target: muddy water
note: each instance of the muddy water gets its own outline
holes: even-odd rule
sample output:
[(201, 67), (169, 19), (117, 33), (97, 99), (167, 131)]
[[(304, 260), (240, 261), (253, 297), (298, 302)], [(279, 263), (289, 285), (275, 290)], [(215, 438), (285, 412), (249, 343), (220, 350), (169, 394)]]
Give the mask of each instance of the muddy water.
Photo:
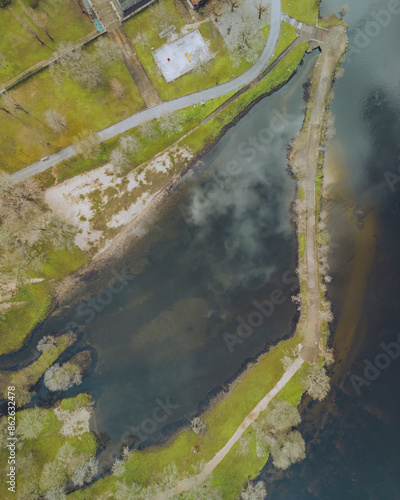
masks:
[[(400, 499), (399, 465), (400, 429), (398, 424), (400, 415), (399, 386), (400, 360), (380, 356), (385, 353), (383, 346), (396, 341), (400, 327), (400, 268), (399, 264), (400, 246), (400, 183), (389, 186), (384, 173), (398, 174), (399, 158), (400, 63), (394, 49), (400, 45), (400, 13), (387, 15), (390, 2), (359, 2), (352, 0), (346, 21), (349, 25), (349, 53), (343, 65), (345, 75), (336, 82), (332, 110), (336, 118), (337, 135), (330, 148), (326, 166), (327, 174), (325, 207), (329, 214), (329, 229), (331, 236), (332, 283), (329, 292), (336, 318), (332, 331), (332, 342), (336, 352), (337, 363), (331, 368), (332, 390), (324, 402), (317, 403), (304, 400), (302, 407), (303, 420), (302, 431), (307, 443), (307, 460), (290, 468), (287, 473), (277, 473), (269, 462), (261, 476), (268, 482), (268, 498), (275, 500), (357, 500), (362, 499), (391, 500)], [(335, 0), (323, 0), (322, 13), (340, 10), (342, 2)], [(378, 29), (369, 22), (384, 18), (386, 26)], [(379, 366), (364, 373), (368, 363)], [(368, 37), (375, 27), (377, 36)]]
[[(241, 120), (236, 124), (193, 170), (181, 184), (160, 216), (142, 233), (139, 244), (112, 264), (105, 275), (93, 275), (79, 301), (60, 311), (56, 311), (34, 334), (27, 346), (15, 355), (4, 357), (1, 364), (9, 366), (25, 363), (35, 355), (34, 347), (41, 336), (64, 328), (67, 323), (75, 322), (82, 331), (79, 341), (63, 358), (79, 350), (90, 348), (96, 361), (91, 373), (80, 386), (69, 390), (67, 397), (85, 389), (95, 396), (94, 429), (103, 435), (106, 446), (104, 460), (117, 453), (122, 442), (132, 444), (135, 436), (139, 436), (141, 446), (159, 441), (192, 416), (200, 403), (232, 377), (254, 356), (291, 333), (296, 310), (289, 297), (298, 289), (294, 275), (296, 247), (290, 212), (295, 186), (287, 171), (287, 147), (300, 128), (304, 115), (303, 85), (307, 80), (316, 59), (316, 54), (309, 55), (291, 82), (277, 93), (261, 101)], [(53, 400), (41, 381), (36, 389), (38, 395), (32, 404), (46, 404)], [(238, 327), (245, 338), (239, 343), (231, 343)], [(120, 275), (124, 267), (128, 275)]]

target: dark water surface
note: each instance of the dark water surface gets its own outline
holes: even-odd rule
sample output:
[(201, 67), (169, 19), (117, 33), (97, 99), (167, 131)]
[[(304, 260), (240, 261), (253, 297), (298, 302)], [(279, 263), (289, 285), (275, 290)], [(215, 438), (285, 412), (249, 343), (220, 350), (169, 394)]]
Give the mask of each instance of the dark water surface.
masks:
[[(343, 65), (345, 75), (335, 83), (332, 110), (336, 117), (337, 135), (329, 150), (335, 153), (330, 170), (335, 179), (330, 188), (327, 205), (332, 243), (333, 280), (329, 290), (336, 318), (333, 341), (338, 360), (331, 371), (334, 386), (326, 400), (318, 404), (305, 400), (302, 405), (303, 423), (301, 429), (307, 443), (307, 459), (284, 474), (276, 474), (269, 462), (261, 476), (267, 481), (270, 500), (395, 500), (400, 498), (400, 401), (399, 394), (400, 356), (394, 360), (380, 355), (386, 353), (381, 345), (396, 342), (400, 328), (400, 181), (389, 187), (384, 173), (399, 174), (400, 90), (400, 4), (384, 1), (377, 2), (350, 0), (346, 21), (349, 25), (349, 52)], [(343, 0), (322, 0), (322, 12), (339, 12)], [(374, 380), (366, 380), (364, 372), (367, 362), (379, 365), (380, 370), (366, 373)], [(379, 29), (369, 22), (382, 18), (386, 26)], [(396, 4), (398, 14), (389, 16), (384, 11)], [(359, 386), (351, 375), (362, 377), (368, 385)], [(363, 210), (362, 217), (356, 220), (353, 210)], [(366, 272), (368, 276), (365, 288), (362, 280)], [(395, 357), (397, 347), (391, 346)], [(378, 33), (373, 38), (367, 34)]]
[[(110, 266), (106, 276), (94, 273), (80, 302), (53, 314), (34, 334), (27, 346), (19, 352), (0, 360), (2, 367), (25, 363), (35, 355), (34, 346), (44, 334), (61, 330), (71, 321), (76, 322), (83, 331), (79, 341), (63, 358), (83, 349), (91, 348), (95, 362), (94, 368), (81, 385), (68, 391), (67, 396), (88, 390), (95, 396), (95, 430), (109, 440), (106, 455), (117, 452), (122, 441), (129, 442), (133, 434), (139, 434), (146, 444), (157, 441), (190, 418), (207, 395), (237, 373), (246, 361), (290, 333), (295, 310), (290, 297), (298, 287), (294, 275), (296, 246), (290, 214), (290, 205), (294, 198), (294, 184), (287, 171), (286, 148), (301, 126), (304, 115), (303, 85), (307, 80), (317, 56), (309, 55), (291, 82), (277, 93), (261, 101), (224, 136), (181, 185), (160, 217), (132, 251)], [(244, 342), (229, 349), (223, 334), (235, 334), (239, 323), (250, 335)], [(135, 279), (128, 277), (125, 284), (108, 288), (104, 283), (116, 279), (123, 266)], [(280, 290), (284, 299), (274, 305), (270, 300), (263, 314), (259, 312), (260, 304), (271, 297), (273, 290)], [(36, 403), (45, 404), (50, 396), (40, 381)], [(154, 420), (155, 414), (163, 418)]]

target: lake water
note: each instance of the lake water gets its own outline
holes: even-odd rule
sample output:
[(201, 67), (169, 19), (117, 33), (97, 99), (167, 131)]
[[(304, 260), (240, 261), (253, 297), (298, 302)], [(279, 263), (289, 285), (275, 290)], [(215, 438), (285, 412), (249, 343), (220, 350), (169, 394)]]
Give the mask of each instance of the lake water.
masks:
[[(20, 352), (1, 358), (2, 367), (23, 364), (37, 354), (33, 349), (40, 337), (51, 332), (61, 331), (71, 321), (76, 322), (82, 330), (79, 342), (64, 355), (63, 360), (83, 349), (91, 349), (95, 363), (93, 369), (80, 386), (71, 389), (65, 395), (70, 396), (86, 389), (95, 396), (94, 429), (103, 435), (108, 446), (102, 455), (105, 466), (120, 449), (122, 443), (133, 443), (133, 434), (139, 435), (141, 445), (159, 441), (179, 426), (187, 423), (201, 405), (258, 354), (279, 340), (290, 335), (296, 310), (290, 298), (297, 291), (298, 283), (293, 273), (296, 263), (296, 244), (290, 211), (295, 195), (295, 185), (287, 170), (287, 147), (301, 127), (305, 112), (304, 87), (318, 56), (314, 53), (308, 56), (291, 82), (277, 93), (260, 101), (244, 118), (239, 121), (184, 179), (161, 214), (130, 252), (113, 262), (107, 272), (98, 276), (95, 271), (78, 301), (53, 314), (34, 333), (32, 339)], [(41, 381), (36, 389), (38, 395), (31, 404), (48, 404), (52, 398)], [(124, 267), (129, 274), (125, 284), (108, 287), (104, 284), (115, 279)], [(249, 336), (240, 344), (231, 344), (231, 338), (239, 326)], [(157, 407), (166, 409), (168, 418), (156, 423), (152, 417)]]
[[(400, 498), (400, 411), (399, 390), (400, 358), (392, 360), (379, 355), (386, 354), (381, 345), (396, 341), (400, 328), (400, 262), (400, 182), (390, 186), (385, 178), (386, 171), (398, 175), (400, 118), (400, 61), (398, 55), (400, 44), (400, 4), (397, 8), (398, 14), (388, 16), (385, 12), (396, 3), (349, 0), (349, 14), (344, 18), (349, 26), (349, 52), (343, 64), (344, 76), (335, 83), (332, 110), (336, 118), (337, 135), (330, 148), (330, 160), (326, 169), (330, 181), (326, 206), (330, 216), (329, 221), (332, 249), (332, 283), (329, 290), (336, 318), (333, 329), (333, 343), (338, 361), (331, 370), (333, 388), (325, 401), (318, 403), (305, 400), (302, 405), (303, 422), (301, 428), (307, 443), (307, 459), (284, 473), (275, 473), (269, 462), (260, 476), (267, 482), (268, 498), (272, 500), (395, 500)], [(335, 0), (322, 0), (322, 13), (338, 12), (344, 2)], [(379, 372), (368, 372), (373, 380), (366, 380), (364, 372), (367, 362), (380, 366)], [(354, 376), (362, 377), (369, 385), (360, 386)], [(370, 23), (380, 19), (386, 26), (380, 28)]]

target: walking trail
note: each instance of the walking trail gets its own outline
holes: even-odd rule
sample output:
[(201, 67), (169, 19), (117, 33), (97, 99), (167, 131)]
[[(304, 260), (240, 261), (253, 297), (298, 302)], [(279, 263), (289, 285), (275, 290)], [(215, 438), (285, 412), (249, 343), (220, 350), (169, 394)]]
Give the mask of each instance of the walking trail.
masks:
[(292, 378), (298, 371), (301, 367), (304, 361), (301, 357), (298, 357), (286, 371), (282, 377), (275, 386), (256, 406), (245, 418), (233, 435), (225, 445), (205, 466), (200, 473), (195, 476), (181, 480), (176, 486), (167, 492), (161, 493), (155, 496), (155, 500), (164, 500), (180, 494), (193, 488), (207, 479), (211, 475), (214, 470), (222, 461), (244, 433), (250, 425), (252, 425), (259, 416), (261, 412), (265, 410), (270, 402), (278, 393)]

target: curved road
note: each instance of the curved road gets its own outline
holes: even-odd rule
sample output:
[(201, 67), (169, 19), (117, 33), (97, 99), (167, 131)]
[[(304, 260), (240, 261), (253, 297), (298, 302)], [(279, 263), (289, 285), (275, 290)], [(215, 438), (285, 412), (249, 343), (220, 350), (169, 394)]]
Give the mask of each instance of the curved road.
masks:
[[(98, 133), (101, 142), (105, 141), (114, 137), (148, 121), (155, 118), (159, 118), (163, 113), (171, 113), (198, 103), (202, 100), (208, 100), (219, 97), (238, 90), (258, 76), (267, 66), (273, 54), (280, 35), (281, 25), (281, 0), (271, 0), (271, 9), (270, 30), (267, 42), (260, 57), (254, 65), (246, 71), (234, 79), (222, 84), (160, 104), (137, 113), (104, 129)], [(42, 172), (64, 161), (73, 157), (77, 154), (73, 146), (71, 145), (49, 156), (46, 160), (36, 162), (12, 174), (11, 177), (14, 183), (17, 183), (32, 176)]]

